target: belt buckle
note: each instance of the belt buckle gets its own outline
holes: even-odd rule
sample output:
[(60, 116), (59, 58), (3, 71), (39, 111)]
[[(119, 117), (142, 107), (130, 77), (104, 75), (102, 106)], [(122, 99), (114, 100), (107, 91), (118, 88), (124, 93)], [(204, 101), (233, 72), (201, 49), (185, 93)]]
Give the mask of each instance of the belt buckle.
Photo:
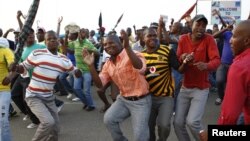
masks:
[(137, 101), (139, 99), (136, 97), (131, 97), (132, 102), (133, 101)]

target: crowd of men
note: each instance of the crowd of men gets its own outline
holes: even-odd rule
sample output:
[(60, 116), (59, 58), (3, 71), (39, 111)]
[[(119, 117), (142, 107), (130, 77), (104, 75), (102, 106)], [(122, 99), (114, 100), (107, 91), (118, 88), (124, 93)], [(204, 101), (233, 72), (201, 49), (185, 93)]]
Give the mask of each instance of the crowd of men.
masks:
[[(35, 30), (29, 28), (22, 23), (22, 11), (17, 11), (17, 18), (20, 28), (6, 30), (5, 35), (0, 29), (0, 82), (0, 110), (1, 114), (0, 121), (0, 141), (12, 141), (8, 117), (17, 114), (10, 103), (11, 99), (24, 115), (23, 120), (30, 118), (31, 122), (26, 128), (37, 128), (36, 132), (31, 141), (58, 141), (59, 119), (58, 113), (63, 105), (63, 101), (56, 99), (54, 93), (58, 91), (74, 101), (81, 101), (85, 110), (90, 112), (97, 109), (92, 95), (96, 92), (91, 91), (92, 81), (97, 88), (97, 92), (104, 105), (100, 112), (104, 112), (104, 122), (114, 141), (127, 141), (120, 128), (120, 123), (131, 116), (134, 137), (135, 141), (166, 141), (170, 133), (172, 117), (174, 119), (173, 124), (176, 136), (181, 141), (190, 141), (191, 139), (186, 127), (188, 127), (192, 136), (196, 140), (206, 140), (206, 127), (202, 125), (202, 118), (204, 114), (209, 91), (214, 90), (219, 94), (215, 102), (216, 106), (222, 104), (221, 112), (217, 124), (250, 124), (250, 68), (250, 28), (250, 20), (245, 20), (236, 25), (229, 23), (220, 30), (216, 23), (211, 30), (207, 30), (208, 20), (204, 15), (199, 14), (186, 22), (185, 27), (179, 21), (171, 24), (168, 31), (161, 16), (158, 23), (152, 23), (134, 31), (137, 37), (133, 37), (131, 28), (118, 32), (112, 31), (105, 33), (105, 27), (100, 27), (97, 37), (94, 30), (90, 31), (86, 28), (81, 28), (77, 25), (68, 25), (64, 34), (60, 34), (60, 26), (63, 19), (59, 17), (57, 32), (39, 27)], [(29, 31), (19, 62), (14, 62), (14, 53), (18, 48), (22, 31)], [(105, 92), (108, 87), (111, 87), (112, 105), (107, 99)], [(7, 36), (11, 31), (15, 36), (15, 41), (9, 40)], [(243, 123), (236, 123), (242, 118), (242, 114), (244, 118)], [(159, 129), (156, 136), (155, 128)], [(76, 96), (73, 100), (72, 95)]]

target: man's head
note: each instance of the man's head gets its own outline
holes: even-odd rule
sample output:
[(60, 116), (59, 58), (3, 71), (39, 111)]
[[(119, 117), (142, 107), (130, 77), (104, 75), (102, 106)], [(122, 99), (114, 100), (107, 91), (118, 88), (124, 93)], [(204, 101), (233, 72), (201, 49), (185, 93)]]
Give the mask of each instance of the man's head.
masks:
[(149, 48), (153, 48), (157, 47), (157, 34), (154, 28), (150, 27), (150, 28), (144, 30), (143, 35), (144, 39), (143, 37), (146, 47)]
[(43, 42), (45, 38), (45, 34), (46, 32), (44, 28), (40, 27), (38, 27), (36, 34), (36, 35), (38, 42)]
[(91, 30), (89, 36), (90, 34), (90, 38), (91, 37), (95, 36), (95, 31), (93, 30)]
[(120, 41), (119, 37), (116, 35), (109, 35), (105, 38), (104, 43), (104, 50), (110, 55), (114, 57), (118, 55), (122, 50), (123, 49), (122, 44)]
[(89, 33), (87, 29), (81, 28), (79, 32), (79, 33), (78, 37), (82, 39), (83, 39), (87, 38), (88, 34)]
[(48, 31), (45, 35), (45, 43), (49, 51), (53, 53), (56, 53), (58, 49), (59, 44), (57, 35), (55, 31), (49, 30), (51, 31)]
[(250, 20), (246, 20), (241, 22), (240, 22), (233, 31), (233, 35), (230, 40), (231, 47), (233, 52), (234, 56), (236, 56), (240, 54), (247, 49), (250, 48)]
[(34, 44), (35, 42), (35, 38), (34, 31), (35, 30), (31, 29), (28, 35), (28, 37), (26, 41), (27, 46), (30, 46)]
[(20, 28), (18, 28), (13, 32), (14, 34), (14, 38), (16, 43), (17, 43), (19, 39), (18, 40), (20, 32)]
[(179, 22), (175, 22), (171, 28), (171, 33), (174, 34), (178, 34), (179, 33), (180, 35), (182, 28), (182, 24)]
[(130, 36), (131, 36), (132, 32), (132, 30), (129, 26), (126, 30), (127, 35)]
[(196, 15), (192, 20), (193, 24), (192, 22), (192, 38), (196, 40), (200, 40), (204, 35), (206, 30), (206, 25), (207, 27), (208, 22), (205, 16), (203, 15)]

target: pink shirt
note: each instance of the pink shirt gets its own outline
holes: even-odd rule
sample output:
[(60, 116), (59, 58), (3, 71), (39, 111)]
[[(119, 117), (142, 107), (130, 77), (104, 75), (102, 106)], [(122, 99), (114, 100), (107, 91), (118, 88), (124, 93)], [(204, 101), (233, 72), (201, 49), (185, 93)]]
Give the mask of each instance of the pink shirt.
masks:
[(120, 90), (122, 96), (126, 97), (131, 96), (139, 96), (147, 94), (149, 91), (149, 86), (145, 78), (144, 73), (146, 70), (146, 61), (142, 54), (138, 52), (135, 52), (137, 56), (142, 60), (143, 66), (140, 70), (134, 68), (125, 50), (125, 49), (117, 56), (115, 65), (110, 59), (105, 63), (101, 72), (99, 75), (103, 85), (107, 84), (108, 82), (112, 80), (116, 83)]
[(222, 105), (220, 116), (218, 120), (218, 124), (233, 124), (235, 125), (240, 114), (242, 111), (244, 114), (244, 119), (245, 125), (250, 125), (250, 60), (250, 49), (248, 49), (244, 51), (244, 52), (237, 56), (235, 58), (232, 65), (231, 65), (228, 73), (226, 89), (224, 99)]

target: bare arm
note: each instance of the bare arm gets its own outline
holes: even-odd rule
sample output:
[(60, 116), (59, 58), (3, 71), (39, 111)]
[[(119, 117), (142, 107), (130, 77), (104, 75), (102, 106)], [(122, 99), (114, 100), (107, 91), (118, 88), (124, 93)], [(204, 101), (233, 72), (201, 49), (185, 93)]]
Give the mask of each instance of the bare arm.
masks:
[(126, 51), (131, 62), (134, 68), (139, 69), (141, 69), (143, 66), (141, 59), (136, 56), (136, 55), (129, 45), (129, 41), (127, 33), (125, 31), (121, 31), (121, 36), (123, 40), (123, 46)]
[(56, 34), (57, 32), (57, 36), (59, 36), (60, 32), (61, 23), (63, 19), (63, 17), (62, 16), (58, 18), (57, 30)]
[(13, 32), (16, 31), (12, 28), (9, 29), (4, 33), (3, 38), (7, 38), (7, 37), (9, 33), (9, 32)]
[(23, 15), (21, 11), (19, 10), (17, 13), (17, 19), (20, 30), (21, 31), (23, 27), (23, 22), (21, 20), (21, 16)]

